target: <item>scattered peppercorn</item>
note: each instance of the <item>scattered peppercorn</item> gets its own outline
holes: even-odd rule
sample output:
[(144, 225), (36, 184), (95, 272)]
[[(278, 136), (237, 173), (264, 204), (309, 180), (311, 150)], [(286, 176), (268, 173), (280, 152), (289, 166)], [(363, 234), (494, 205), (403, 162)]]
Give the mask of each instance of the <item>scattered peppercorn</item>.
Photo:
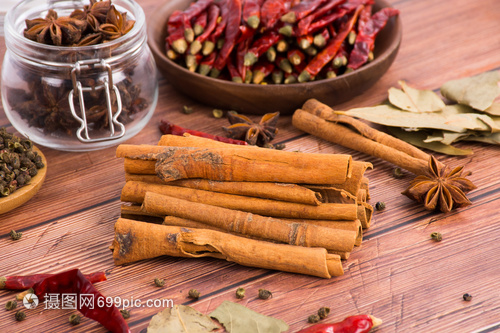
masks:
[(11, 230), (9, 234), (11, 239), (13, 240), (17, 240), (21, 239), (22, 235), (22, 232), (17, 232), (13, 230)]
[(25, 312), (21, 311), (17, 311), (15, 315), (16, 322), (17, 321), (22, 321), (26, 319), (26, 315)]
[(437, 242), (440, 242), (442, 240), (442, 236), (441, 233), (437, 232), (435, 232), (431, 234), (431, 239), (432, 239)]
[(404, 175), (401, 168), (397, 167), (393, 169), (393, 177), (397, 179), (404, 177)]
[(286, 145), (283, 143), (279, 143), (274, 145), (274, 149), (278, 150), (282, 150), (286, 148)]
[(154, 280), (154, 284), (158, 287), (162, 287), (166, 284), (165, 283), (164, 279), (160, 279), (156, 278)]
[(194, 111), (192, 107), (184, 106), (183, 105), (183, 110), (182, 110), (184, 114), (190, 114), (194, 112), (192, 111)]
[(195, 289), (190, 289), (188, 293), (188, 297), (195, 299), (198, 299), (200, 297), (200, 293), (199, 291)]
[(320, 319), (319, 315), (315, 314), (308, 316), (308, 322), (311, 323), (316, 323), (320, 321)]
[(8, 301), (5, 305), (5, 309), (8, 311), (15, 309), (17, 306), (17, 301), (15, 300), (11, 301)]
[(130, 310), (127, 310), (124, 309), (120, 310), (120, 312), (124, 319), (129, 319), (130, 317)]
[(266, 299), (272, 298), (272, 293), (270, 291), (263, 289), (259, 289), (258, 294), (258, 298), (261, 299), (268, 300)]
[(70, 315), (69, 319), (69, 323), (72, 325), (76, 325), (80, 324), (81, 320), (81, 317), (77, 314), (74, 314)]
[(471, 301), (472, 297), (473, 296), (467, 293), (466, 292), (463, 296), (463, 300), (466, 301)]
[(243, 299), (245, 296), (245, 289), (240, 287), (236, 291), (236, 298), (241, 299)]
[(330, 308), (326, 307), (321, 307), (318, 311), (318, 315), (320, 319), (324, 319), (328, 316), (330, 312)]
[(384, 210), (386, 206), (384, 202), (380, 202), (380, 201), (375, 204), (375, 209), (378, 211)]
[(218, 119), (223, 117), (224, 113), (221, 109), (213, 109), (212, 113), (214, 117)]

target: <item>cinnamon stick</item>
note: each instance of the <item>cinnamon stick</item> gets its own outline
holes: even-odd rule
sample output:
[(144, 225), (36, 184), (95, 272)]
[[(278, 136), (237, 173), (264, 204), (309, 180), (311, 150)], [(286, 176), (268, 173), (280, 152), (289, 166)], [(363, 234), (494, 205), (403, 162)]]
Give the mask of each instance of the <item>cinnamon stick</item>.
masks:
[(115, 238), (110, 248), (113, 252), (115, 266), (165, 255), (179, 257), (192, 257), (196, 258), (207, 257), (222, 259), (246, 266), (263, 268), (303, 274), (326, 278), (343, 275), (343, 270), (340, 257), (334, 254), (328, 254), (324, 248), (309, 248), (284, 244), (280, 244), (244, 238), (211, 230), (158, 225), (119, 218), (115, 224)]
[(263, 182), (231, 182), (213, 181), (205, 179), (183, 179), (169, 182), (165, 182), (155, 175), (125, 174), (126, 181), (137, 181), (158, 184), (166, 184), (170, 185), (215, 192), (269, 199), (313, 205), (318, 205), (324, 201), (320, 193), (299, 185), (294, 184)]
[(257, 181), (291, 183), (298, 184), (302, 183), (317, 184), (344, 183), (351, 175), (351, 167), (352, 159), (350, 155), (332, 154), (316, 154), (312, 153), (306, 154), (268, 149), (211, 148), (173, 147), (138, 145), (127, 145), (121, 144), (117, 149), (116, 153), (117, 157), (148, 160), (157, 160), (156, 169), (157, 175), (165, 181), (190, 178), (199, 178), (222, 181)]
[(409, 155), (405, 152), (393, 147), (383, 145), (366, 137), (362, 136), (359, 132), (330, 120), (327, 120), (305, 110), (299, 109), (294, 112), (292, 119), (293, 125), (298, 129), (339, 145), (377, 157), (401, 167), (417, 175), (421, 174), (423, 170), (427, 170), (428, 161), (415, 157)]
[(148, 191), (195, 202), (253, 213), (266, 216), (290, 218), (320, 219), (329, 220), (352, 220), (358, 218), (358, 209), (356, 204), (327, 203), (316, 206), (304, 204), (265, 199), (242, 196), (230, 194), (213, 192), (182, 187), (131, 181), (127, 181), (122, 190), (121, 200), (127, 202), (138, 203), (142, 203), (145, 195)]
[(333, 229), (300, 223), (289, 223), (285, 221), (268, 217), (245, 212), (198, 203), (150, 192), (147, 192), (141, 209), (149, 213), (175, 216), (200, 222), (220, 228), (226, 231), (300, 246), (313, 247), (320, 247), (336, 251), (352, 251), (357, 235), (354, 231)]

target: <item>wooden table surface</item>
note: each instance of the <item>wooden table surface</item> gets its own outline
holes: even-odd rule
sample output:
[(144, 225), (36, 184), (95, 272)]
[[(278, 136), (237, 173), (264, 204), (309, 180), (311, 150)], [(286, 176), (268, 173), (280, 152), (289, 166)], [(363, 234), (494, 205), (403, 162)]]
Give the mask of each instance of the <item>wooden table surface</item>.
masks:
[[(344, 263), (345, 276), (327, 279), (246, 267), (213, 259), (182, 259), (165, 257), (139, 262), (123, 267), (114, 266), (109, 246), (114, 237), (113, 226), (120, 212), (120, 192), (124, 182), (123, 160), (115, 158), (115, 148), (85, 153), (67, 153), (41, 147), (48, 160), (47, 178), (40, 192), (28, 203), (0, 216), (0, 276), (59, 272), (74, 268), (87, 272), (106, 270), (109, 279), (97, 285), (103, 295), (130, 299), (171, 299), (176, 304), (187, 304), (204, 313), (209, 313), (224, 300), (233, 300), (236, 287), (246, 287), (247, 297), (239, 302), (256, 311), (285, 320), (292, 333), (307, 326), (306, 318), (323, 305), (331, 308), (329, 320), (336, 321), (353, 314), (368, 313), (385, 320), (377, 332), (500, 332), (500, 178), (499, 147), (473, 143), (460, 145), (474, 150), (474, 155), (458, 158), (436, 155), (442, 161), (452, 166), (464, 164), (473, 172), (470, 179), (479, 187), (469, 195), (473, 205), (447, 214), (429, 212), (400, 194), (413, 176), (407, 174), (402, 180), (391, 177), (393, 166), (378, 159), (337, 146), (298, 131), (291, 126), (291, 116), (281, 116), (278, 125), (280, 131), (275, 141), (286, 143), (286, 149), (311, 152), (352, 154), (354, 159), (373, 162), (375, 168), (367, 173), (370, 180), (371, 202), (384, 201), (387, 208), (375, 214), (371, 228), (366, 232), (362, 246), (356, 249)], [(469, 76), (500, 68), (500, 3), (496, 0), (458, 0), (454, 1), (416, 0), (392, 0), (392, 5), (401, 11), (404, 31), (400, 51), (391, 68), (373, 88), (337, 109), (373, 105), (384, 100), (388, 88), (402, 79), (415, 87), (435, 89), (448, 80)], [(210, 106), (200, 105), (175, 91), (170, 82), (160, 77), (159, 101), (154, 116), (142, 132), (127, 142), (135, 144), (155, 144), (160, 136), (158, 125), (160, 119), (168, 119), (182, 126), (222, 135), (221, 127), (227, 124), (226, 119), (213, 119)], [(0, 290), (0, 332), (65, 332), (104, 332), (103, 327), (87, 318), (76, 328), (68, 325), (69, 310), (44, 310), (42, 306), (27, 312), (27, 321), (15, 322), (13, 312), (3, 311), (4, 304), (15, 296), (14, 292)], [(136, 333), (144, 329), (160, 307), (131, 308), (130, 328)], [(149, 17), (155, 9), (158, 0), (138, 0)], [(254, 297), (260, 287), (273, 291), (273, 298), (265, 301)], [(197, 288), (203, 295), (197, 302), (190, 301), (186, 296), (190, 288)], [(11, 229), (23, 232), (22, 240), (14, 242), (7, 236)], [(2, 110), (0, 114), (0, 125), (14, 131)], [(444, 240), (438, 243), (430, 240), (431, 232), (441, 232)], [(165, 288), (155, 287), (152, 282), (155, 277), (165, 278)], [(186, 115), (181, 112), (183, 105), (194, 107), (195, 113)], [(461, 300), (464, 293), (474, 295), (470, 303)], [(2, 39), (0, 44), (2, 56), (6, 48)]]

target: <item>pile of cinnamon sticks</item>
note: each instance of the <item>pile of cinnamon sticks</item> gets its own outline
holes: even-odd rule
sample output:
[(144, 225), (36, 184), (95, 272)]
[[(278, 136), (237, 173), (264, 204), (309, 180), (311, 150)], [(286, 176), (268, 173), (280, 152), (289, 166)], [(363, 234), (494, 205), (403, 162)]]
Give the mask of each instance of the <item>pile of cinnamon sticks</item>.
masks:
[(368, 181), (364, 174), (371, 164), (352, 160), (350, 155), (290, 152), (247, 146), (237, 146), (188, 135), (182, 136), (164, 135), (158, 145), (119, 145), (116, 155), (124, 159), (126, 182), (120, 198), (123, 202), (121, 216), (115, 224), (115, 238), (111, 247), (116, 266), (123, 264), (164, 255), (183, 257), (212, 257), (235, 262), (243, 265), (306, 274), (326, 278), (343, 274), (341, 259), (347, 259), (355, 247), (361, 244), (363, 230), (370, 226), (373, 209), (367, 202), (369, 198)]

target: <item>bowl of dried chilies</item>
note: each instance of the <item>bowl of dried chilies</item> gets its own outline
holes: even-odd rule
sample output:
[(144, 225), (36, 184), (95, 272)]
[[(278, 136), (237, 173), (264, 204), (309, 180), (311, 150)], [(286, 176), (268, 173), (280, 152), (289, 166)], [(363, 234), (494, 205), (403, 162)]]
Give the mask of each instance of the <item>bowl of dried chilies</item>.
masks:
[(402, 34), (402, 28), (398, 10), (393, 8), (384, 0), (360, 0), (302, 1), (291, 3), (285, 0), (227, 0), (223, 1), (211, 0), (172, 0), (160, 6), (148, 21), (148, 41), (160, 72), (181, 92), (203, 103), (220, 108), (233, 109), (243, 113), (261, 114), (278, 111), (289, 115), (309, 98), (314, 97), (332, 105), (347, 101), (372, 86), (388, 69), (396, 57)]

